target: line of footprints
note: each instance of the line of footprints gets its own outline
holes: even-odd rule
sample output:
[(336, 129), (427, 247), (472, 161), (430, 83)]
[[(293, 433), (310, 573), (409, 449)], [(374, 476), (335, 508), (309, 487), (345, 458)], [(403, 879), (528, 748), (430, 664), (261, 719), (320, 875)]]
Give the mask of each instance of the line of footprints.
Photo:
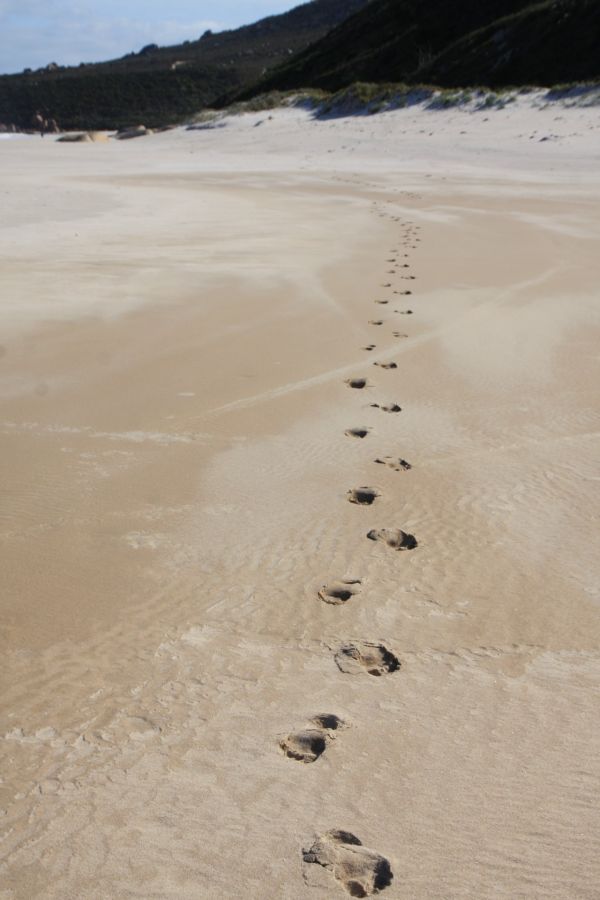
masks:
[[(302, 850), (303, 863), (314, 863), (328, 870), (352, 897), (365, 897), (379, 892), (391, 883), (393, 875), (389, 861), (379, 853), (364, 846), (354, 834), (342, 830), (331, 830), (316, 837), (311, 846)], [(328, 746), (347, 725), (335, 714), (320, 714), (312, 718), (305, 727), (284, 737), (279, 744), (281, 751), (289, 758), (306, 764), (315, 763), (326, 751)], [(401, 663), (392, 651), (379, 642), (356, 641), (339, 646), (333, 658), (340, 672), (356, 675), (386, 676), (400, 671)], [(387, 262), (394, 266), (387, 272), (402, 280), (414, 280), (415, 276), (406, 272), (410, 267), (408, 249), (415, 249), (420, 239), (418, 226), (406, 221), (402, 226), (401, 248), (395, 248)], [(342, 607), (361, 591), (361, 580), (334, 580), (322, 586), (317, 597), (324, 603)], [(401, 529), (384, 527), (366, 532), (367, 540), (379, 542), (396, 551), (408, 551), (417, 547), (417, 538)], [(347, 501), (362, 506), (371, 506), (380, 494), (374, 487), (362, 486), (347, 491)], [(411, 470), (411, 464), (402, 458), (391, 456), (377, 457), (374, 462), (397, 472)], [(356, 439), (365, 439), (371, 430), (367, 425), (346, 429), (345, 436)], [(374, 403), (370, 406), (386, 413), (394, 414), (402, 412), (397, 402)], [(353, 377), (346, 380), (349, 389), (362, 390), (370, 386), (367, 377)], [(390, 281), (381, 286), (392, 291), (394, 295), (409, 297), (413, 292), (408, 289), (396, 290)], [(373, 364), (384, 370), (397, 370), (397, 362), (377, 362)], [(413, 315), (413, 309), (393, 309), (396, 314)], [(386, 323), (378, 318), (369, 321), (370, 326), (379, 327)], [(390, 303), (390, 299), (375, 299), (375, 303), (384, 307)], [(377, 347), (373, 342), (361, 348), (369, 353)], [(406, 338), (407, 334), (394, 330), (393, 337)]]

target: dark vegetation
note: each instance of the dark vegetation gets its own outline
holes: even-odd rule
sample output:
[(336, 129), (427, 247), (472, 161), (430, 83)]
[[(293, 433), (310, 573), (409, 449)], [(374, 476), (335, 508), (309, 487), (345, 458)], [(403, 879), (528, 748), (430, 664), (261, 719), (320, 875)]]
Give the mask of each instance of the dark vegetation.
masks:
[(314, 87), (335, 92), (355, 82), (383, 83), (432, 84), (447, 87), (478, 85), (496, 87), (535, 84), (543, 86), (579, 80), (592, 80), (600, 77), (600, 0), (545, 0), (535, 3), (530, 0), (431, 0), (374, 0), (320, 40), (270, 72), (256, 85), (239, 93), (237, 99), (244, 99), (265, 91)]
[(39, 111), (45, 119), (55, 118), (62, 129), (110, 129), (130, 126), (142, 122), (151, 128), (177, 122), (211, 104), (220, 96), (237, 90), (256, 81), (268, 69), (304, 49), (365, 4), (368, 0), (312, 0), (287, 12), (232, 31), (217, 33), (206, 32), (199, 40), (169, 47), (147, 46), (140, 51), (110, 62), (83, 64), (77, 67), (62, 67), (51, 64), (45, 69), (13, 75), (0, 76), (0, 123), (11, 124), (24, 129), (32, 127), (34, 114)]
[(577, 82), (597, 79), (600, 75), (600, 0), (554, 0), (528, 6), (519, 13), (506, 17), (464, 37), (439, 55), (430, 65), (422, 67), (422, 79), (447, 86), (481, 83), (494, 87), (529, 84), (548, 86), (569, 82)]

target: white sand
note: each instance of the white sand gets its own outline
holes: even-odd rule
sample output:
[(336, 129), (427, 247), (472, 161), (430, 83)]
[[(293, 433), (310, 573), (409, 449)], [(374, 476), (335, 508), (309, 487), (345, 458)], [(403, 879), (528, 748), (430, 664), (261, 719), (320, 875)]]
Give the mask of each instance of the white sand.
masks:
[[(294, 109), (229, 118), (211, 130), (170, 132), (123, 143), (61, 144), (46, 138), (2, 141), (0, 432), (2, 436), (2, 752), (0, 898), (336, 898), (352, 880), (371, 890), (378, 856), (315, 836), (342, 828), (389, 861), (393, 877), (385, 898), (593, 899), (600, 883), (598, 790), (600, 774), (597, 512), (600, 175), (597, 108), (535, 107), (524, 97), (504, 111), (410, 110), (318, 122)], [(374, 677), (342, 648), (352, 643), (369, 655), (381, 644), (399, 660), (399, 670)], [(370, 529), (404, 529), (419, 545), (403, 553), (365, 537)], [(323, 602), (317, 592), (342, 580), (359, 581), (346, 603)], [(283, 754), (320, 736), (325, 752), (307, 764)], [(348, 503), (349, 489), (374, 487), (373, 505)], [(413, 464), (408, 471), (374, 463), (385, 456)], [(340, 717), (336, 731), (313, 721), (321, 713)], [(363, 440), (344, 434), (355, 425), (371, 429)], [(363, 391), (345, 385), (353, 377), (368, 379)], [(308, 849), (328, 867), (302, 861)], [(395, 415), (370, 404), (402, 406)]]

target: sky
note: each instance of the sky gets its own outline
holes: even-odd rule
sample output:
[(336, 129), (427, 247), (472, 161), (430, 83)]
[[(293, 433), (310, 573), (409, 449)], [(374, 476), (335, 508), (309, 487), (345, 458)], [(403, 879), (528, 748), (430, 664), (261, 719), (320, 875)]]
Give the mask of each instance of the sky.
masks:
[(128, 52), (138, 50), (148, 43), (167, 45), (198, 38), (206, 29), (218, 30), (247, 24), (268, 15), (285, 12), (304, 0), (190, 0), (0, 0), (0, 74), (18, 72), (27, 67), (35, 69), (53, 62), (63, 65), (72, 65), (120, 57)]

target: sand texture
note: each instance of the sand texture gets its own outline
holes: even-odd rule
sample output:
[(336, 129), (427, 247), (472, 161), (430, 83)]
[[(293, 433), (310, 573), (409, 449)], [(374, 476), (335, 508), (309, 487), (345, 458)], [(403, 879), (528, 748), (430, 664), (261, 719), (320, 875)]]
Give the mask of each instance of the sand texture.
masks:
[(394, 900), (597, 900), (600, 896), (600, 663), (598, 517), (599, 484), (600, 190), (597, 108), (531, 108), (525, 98), (503, 111), (422, 110), (318, 120), (299, 108), (228, 118), (200, 131), (177, 130), (129, 141), (64, 143), (17, 138), (0, 142), (3, 228), (0, 233), (0, 360), (1, 518), (0, 899), (332, 900), (373, 894)]

